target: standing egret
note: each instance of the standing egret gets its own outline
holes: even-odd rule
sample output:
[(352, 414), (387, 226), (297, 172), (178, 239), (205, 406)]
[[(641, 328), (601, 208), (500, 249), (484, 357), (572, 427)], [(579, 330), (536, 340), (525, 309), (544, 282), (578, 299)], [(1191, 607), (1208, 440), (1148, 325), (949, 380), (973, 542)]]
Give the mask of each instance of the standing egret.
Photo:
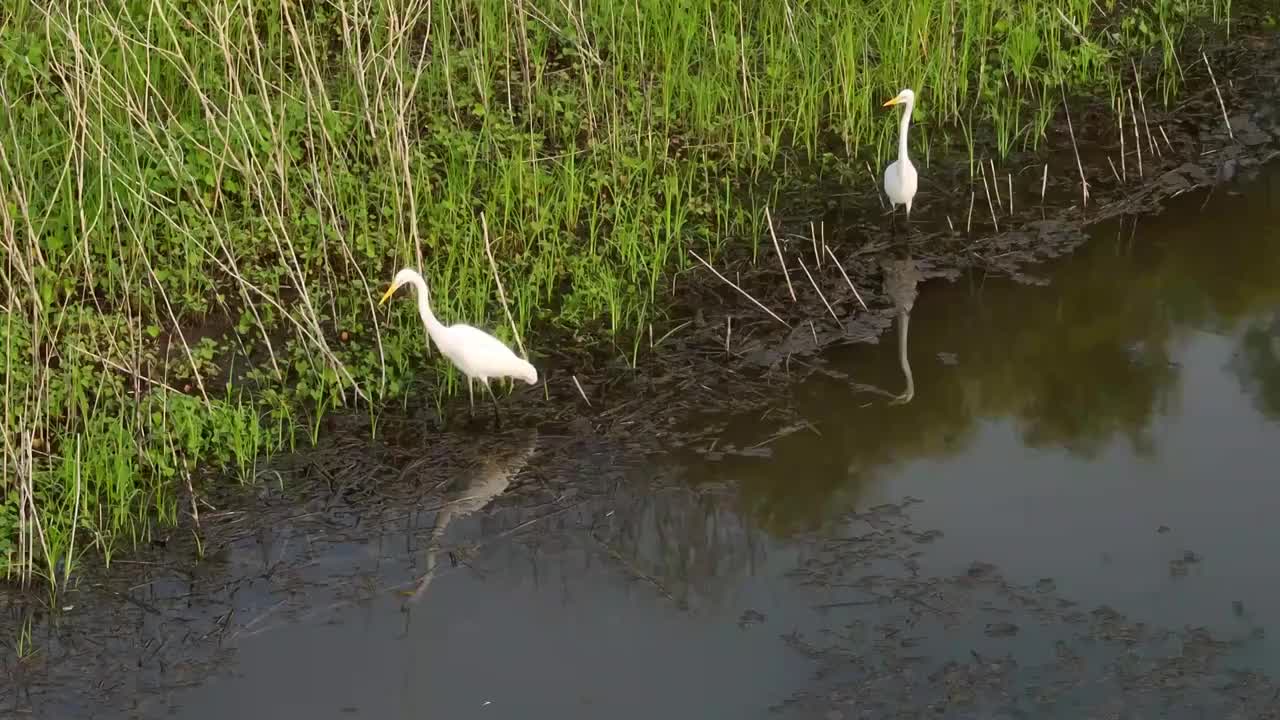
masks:
[(497, 400), (489, 384), (489, 379), (509, 377), (523, 380), (529, 384), (537, 384), (537, 370), (527, 361), (519, 357), (494, 336), (467, 324), (442, 325), (431, 310), (428, 297), (428, 287), (423, 277), (413, 268), (404, 268), (395, 275), (390, 286), (379, 301), (379, 305), (385, 303), (401, 285), (410, 284), (416, 289), (419, 313), (429, 337), (435, 341), (442, 353), (467, 377), (470, 403), (474, 407), (473, 380), (478, 379), (483, 383), (493, 401), (495, 425), (500, 426), (501, 422)]
[(884, 173), (884, 189), (891, 202), (891, 213), (895, 213), (897, 205), (905, 205), (906, 219), (909, 225), (912, 202), (917, 190), (918, 180), (917, 172), (908, 155), (908, 131), (911, 117), (914, 107), (914, 92), (910, 89), (903, 89), (897, 96), (884, 103), (881, 107), (888, 107), (904, 103), (905, 108), (901, 116), (898, 149), (898, 159), (887, 167)]

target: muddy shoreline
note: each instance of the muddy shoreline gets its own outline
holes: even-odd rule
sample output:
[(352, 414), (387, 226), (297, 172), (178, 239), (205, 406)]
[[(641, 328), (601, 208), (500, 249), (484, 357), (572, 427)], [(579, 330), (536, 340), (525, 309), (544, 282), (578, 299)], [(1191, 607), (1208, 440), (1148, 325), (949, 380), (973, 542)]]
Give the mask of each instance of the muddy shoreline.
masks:
[[(1035, 284), (1035, 263), (1068, 254), (1086, 240), (1082, 227), (1110, 218), (1155, 213), (1169, 197), (1243, 177), (1280, 151), (1280, 37), (1242, 35), (1209, 56), (1231, 123), (1231, 137), (1203, 63), (1185, 65), (1190, 91), (1166, 114), (1149, 105), (1146, 122), (1159, 132), (1160, 156), (1144, 156), (1143, 180), (1117, 183), (1107, 160), (1120, 150), (1113, 117), (1104, 107), (1071, 105), (1075, 138), (1090, 185), (1089, 205), (1080, 208), (1080, 182), (1065, 122), (1055, 124), (1047, 176), (1037, 155), (1016, 156), (996, 166), (996, 176), (1012, 175), (1014, 212), (989, 211), (981, 183), (971, 185), (967, 163), (939, 162), (921, 170), (924, 179), (910, 242), (894, 243), (870, 182), (788, 197), (775, 218), (797, 300), (792, 300), (770, 243), (763, 243), (756, 263), (742, 256), (716, 267), (792, 325), (786, 329), (698, 265), (678, 279), (670, 333), (631, 371), (617, 354), (566, 352), (543, 360), (548, 383), (504, 398), (506, 432), (438, 432), (438, 419), (421, 407), (404, 417), (380, 418), (378, 441), (368, 442), (368, 417), (335, 417), (325, 422), (323, 447), (269, 463), (250, 489), (223, 482), (206, 483), (193, 501), (200, 520), (187, 511), (183, 526), (105, 570), (87, 569), (55, 600), (39, 593), (0, 593), (0, 636), (13, 646), (4, 658), (0, 708), (42, 717), (108, 716), (148, 716), (164, 706), (171, 694), (226, 670), (238, 639), (386, 594), (411, 590), (419, 575), (418, 556), (430, 540), (431, 520), (452, 480), (537, 426), (537, 461), (523, 460), (501, 502), (526, 508), (530, 524), (495, 529), (530, 544), (570, 542), (579, 536), (606, 549), (626, 539), (590, 525), (591, 509), (628, 503), (628, 473), (653, 453), (733, 453), (747, 450), (716, 443), (724, 425), (704, 416), (765, 411), (780, 428), (802, 420), (784, 399), (790, 383), (824, 369), (820, 353), (839, 345), (877, 341), (894, 323), (892, 303), (881, 287), (878, 258), (910, 253), (925, 278), (952, 278), (974, 269)], [(797, 640), (796, 648), (818, 655), (828, 674), (853, 673), (824, 697), (798, 698), (784, 709), (796, 717), (865, 717), (847, 708), (849, 698), (892, 685), (883, 711), (925, 712), (942, 699), (914, 699), (913, 686), (982, 688), (998, 696), (1014, 676), (1008, 666), (979, 657), (953, 666), (939, 679), (909, 675), (904, 657), (879, 668), (843, 665), (850, 660)], [(1275, 718), (1276, 686), (1264, 678), (1215, 676), (1219, 641), (1188, 630), (1179, 639), (1191, 652), (1114, 677), (1120, 688), (1161, 703), (1156, 691), (1222, 698), (1221, 710)], [(1100, 610), (1080, 618), (1065, 599), (1008, 585), (994, 568), (977, 568), (975, 575), (932, 579), (929, 593), (975, 593), (977, 584), (1023, 609), (1033, 595), (1047, 622), (1107, 635), (1120, 655), (1145, 637), (1126, 619)], [(375, 557), (347, 557), (348, 567), (334, 567), (325, 550), (385, 541), (389, 534), (414, 539), (388, 566)], [(898, 563), (920, 539), (902, 518), (906, 507), (869, 510), (895, 530), (877, 558)], [(887, 581), (871, 590), (901, 612), (906, 627), (923, 613), (919, 584)], [(732, 488), (683, 488), (679, 477), (649, 477), (639, 492), (679, 496), (731, 492)], [(813, 257), (809, 223), (819, 225), (842, 268)], [(629, 574), (678, 605), (687, 601), (640, 566)], [(816, 537), (806, 540), (840, 566), (848, 548)], [(802, 258), (823, 296), (818, 294), (795, 258)], [(863, 311), (841, 268), (871, 310)], [(242, 559), (251, 549), (261, 555), (256, 565)], [(34, 652), (19, 658), (23, 635)], [(830, 581), (810, 572), (803, 582)]]
[[(640, 418), (677, 416), (696, 420), (702, 409), (745, 411), (779, 399), (776, 390), (821, 365), (821, 352), (837, 346), (878, 341), (893, 325), (895, 309), (883, 286), (881, 259), (912, 257), (924, 280), (954, 279), (971, 270), (1041, 285), (1035, 265), (1069, 254), (1087, 240), (1086, 227), (1120, 216), (1132, 226), (1144, 216), (1159, 213), (1166, 199), (1256, 175), (1258, 167), (1280, 156), (1280, 33), (1240, 34), (1231, 45), (1206, 52), (1218, 86), (1211, 83), (1203, 60), (1184, 65), (1188, 87), (1169, 111), (1148, 107), (1144, 124), (1160, 154), (1152, 157), (1144, 135), (1141, 178), (1131, 156), (1127, 184), (1113, 175), (1121, 147), (1113, 111), (1102, 102), (1071, 99), (1074, 140), (1088, 185), (1088, 203), (1081, 205), (1081, 179), (1064, 115), (1051, 125), (1048, 154), (1016, 153), (994, 167), (1005, 195), (989, 207), (981, 176), (971, 179), (966, 158), (955, 156), (921, 168), (922, 182), (909, 239), (892, 236), (881, 197), (865, 177), (854, 186), (828, 181), (783, 195), (773, 219), (790, 281), (785, 280), (769, 238), (763, 239), (754, 262), (744, 249), (715, 268), (790, 325), (785, 327), (697, 262), (678, 278), (667, 328), (634, 370), (620, 359), (622, 352), (581, 353), (569, 342), (546, 343), (560, 350), (541, 359), (550, 400), (543, 401), (543, 387), (519, 391), (503, 401), (518, 424), (564, 429), (589, 423), (596, 434), (630, 438)], [(718, 431), (692, 432), (684, 421), (653, 430), (664, 446), (696, 444)], [(811, 238), (819, 225), (826, 245), (839, 260), (839, 268)], [(1007, 180), (1013, 184), (1013, 201), (1003, 189)], [(991, 149), (993, 142), (979, 138), (978, 147)]]

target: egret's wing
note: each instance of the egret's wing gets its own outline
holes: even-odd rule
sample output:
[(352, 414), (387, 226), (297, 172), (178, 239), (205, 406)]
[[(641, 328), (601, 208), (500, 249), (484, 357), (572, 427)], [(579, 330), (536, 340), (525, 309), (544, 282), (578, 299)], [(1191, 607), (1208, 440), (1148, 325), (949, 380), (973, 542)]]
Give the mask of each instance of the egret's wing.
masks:
[(494, 378), (508, 376), (519, 376), (527, 366), (510, 348), (493, 336), (477, 328), (462, 323), (450, 327), (451, 343), (455, 353), (465, 360), (462, 364), (463, 369), (469, 368), (468, 374), (474, 377), (485, 377)]
[(886, 167), (883, 176), (884, 187), (887, 192), (889, 188), (896, 186), (898, 175), (898, 161), (895, 160)]
[(514, 354), (509, 347), (492, 335), (478, 328), (464, 324), (456, 324), (450, 327), (450, 332), (457, 338), (457, 342), (471, 351), (488, 356), (497, 357), (513, 356)]

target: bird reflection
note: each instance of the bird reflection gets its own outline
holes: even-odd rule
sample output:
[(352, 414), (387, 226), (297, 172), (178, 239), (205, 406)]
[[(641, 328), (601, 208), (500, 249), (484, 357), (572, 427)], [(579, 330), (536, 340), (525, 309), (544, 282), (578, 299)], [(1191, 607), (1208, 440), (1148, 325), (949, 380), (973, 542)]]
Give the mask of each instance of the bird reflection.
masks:
[(908, 338), (910, 314), (917, 296), (917, 287), (921, 274), (913, 258), (909, 254), (905, 257), (881, 259), (881, 266), (884, 276), (884, 288), (894, 304), (897, 313), (899, 348), (899, 359), (906, 382), (906, 390), (891, 401), (890, 405), (898, 405), (910, 402), (915, 394), (914, 381), (908, 358)]
[(455, 520), (479, 511), (508, 489), (512, 480), (527, 464), (536, 446), (537, 430), (531, 430), (515, 436), (509, 445), (492, 449), (464, 476), (457, 481), (445, 496), (443, 505), (436, 516), (426, 555), (426, 571), (419, 581), (409, 600), (416, 603), (425, 592), (434, 577), (441, 549), (441, 542), (448, 527)]

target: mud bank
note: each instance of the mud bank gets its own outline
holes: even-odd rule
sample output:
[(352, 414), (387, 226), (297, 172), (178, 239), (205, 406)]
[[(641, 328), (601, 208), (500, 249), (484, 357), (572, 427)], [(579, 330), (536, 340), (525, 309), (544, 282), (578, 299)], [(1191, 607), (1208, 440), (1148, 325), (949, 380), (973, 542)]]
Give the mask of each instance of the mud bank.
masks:
[[(1069, 253), (1085, 241), (1084, 226), (1111, 218), (1159, 212), (1163, 200), (1204, 187), (1217, 194), (1280, 152), (1280, 44), (1274, 35), (1241, 38), (1209, 57), (1219, 88), (1208, 82), (1204, 62), (1185, 66), (1195, 92), (1167, 113), (1148, 106), (1142, 175), (1119, 183), (1110, 171), (1121, 146), (1107, 108), (1072, 105), (1074, 138), (1090, 191), (1084, 206), (1071, 138), (1062, 122), (1046, 174), (1042, 159), (1014, 158), (987, 175), (1007, 179), (998, 205), (958, 162), (926, 168), (912, 237), (895, 242), (870, 185), (793, 196), (776, 219), (794, 302), (769, 242), (754, 263), (743, 257), (717, 269), (790, 324), (789, 329), (701, 268), (677, 279), (678, 311), (638, 370), (628, 369), (616, 354), (565, 353), (549, 364), (547, 386), (518, 393), (504, 402), (508, 433), (441, 432), (429, 411), (378, 420), (378, 439), (370, 443), (367, 417), (335, 418), (324, 427), (322, 448), (272, 463), (249, 489), (214, 482), (196, 492), (193, 514), (182, 528), (105, 572), (87, 571), (59, 598), (5, 593), (0, 636), (10, 641), (0, 707), (41, 717), (151, 717), (171, 707), (180, 693), (229, 671), (240, 644), (292, 624), (323, 623), (339, 612), (393, 599), (412, 617), (415, 596), (439, 567), (462, 572), (485, 547), (502, 545), (522, 559), (570, 555), (584, 559), (547, 571), (569, 577), (591, 562), (609, 563), (635, 589), (692, 614), (715, 598), (678, 578), (708, 577), (754, 561), (752, 529), (726, 513), (698, 521), (709, 499), (735, 495), (732, 483), (687, 485), (677, 465), (654, 465), (655, 455), (764, 456), (770, 450), (718, 441), (732, 417), (765, 416), (782, 434), (804, 427), (807, 418), (786, 396), (794, 384), (815, 373), (839, 376), (822, 354), (843, 345), (877, 341), (897, 314), (879, 270), (885, 259), (911, 257), (924, 278), (952, 278), (973, 270), (1037, 284), (1036, 263)], [(959, 574), (921, 572), (917, 562), (936, 536), (911, 522), (912, 502), (847, 514), (840, 525), (855, 534), (800, 536), (792, 582), (801, 587), (857, 589), (859, 598), (834, 601), (870, 611), (821, 636), (796, 634), (791, 645), (817, 664), (820, 692), (801, 692), (779, 709), (799, 717), (925, 716), (942, 706), (1017, 716), (1050, 701), (1095, 711), (1196, 707), (1223, 717), (1273, 717), (1280, 687), (1260, 674), (1226, 669), (1219, 659), (1251, 636), (1225, 641), (1199, 630), (1166, 630), (1135, 622), (1106, 607), (1083, 609), (1048, 583), (1025, 586), (980, 563)], [(907, 635), (942, 637), (952, 628), (988, 639), (1015, 636), (1031, 624), (1051, 628), (1057, 657), (1039, 664), (1012, 662), (975, 641), (938, 671), (922, 671)], [(470, 543), (443, 544), (439, 516), (485, 494), (503, 496), (495, 511), (468, 515), (481, 526)], [(638, 530), (656, 513), (682, 518), (683, 534), (636, 551)], [(732, 534), (734, 552), (685, 554), (682, 547)], [(961, 645), (930, 648), (934, 660)], [(809, 226), (820, 227), (816, 256)]]
[[(549, 402), (542, 387), (521, 392), (507, 401), (523, 424), (586, 428), (607, 436), (630, 437), (653, 418), (662, 418), (651, 431), (666, 446), (696, 443), (720, 431), (716, 426), (693, 429), (700, 414), (758, 409), (779, 398), (778, 390), (822, 365), (821, 353), (833, 347), (878, 341), (898, 314), (881, 269), (888, 260), (910, 258), (923, 279), (954, 279), (971, 270), (1040, 285), (1035, 265), (1069, 254), (1087, 240), (1087, 227), (1117, 217), (1130, 220), (1161, 212), (1163, 201), (1194, 191), (1256, 176), (1258, 167), (1280, 155), (1280, 34), (1245, 34), (1184, 67), (1189, 87), (1178, 104), (1165, 111), (1151, 106), (1138, 118), (1140, 149), (1126, 136), (1125, 180), (1119, 177), (1122, 145), (1113, 108), (1097, 101), (1072, 99), (1070, 127), (1064, 114), (1051, 127), (1048, 154), (1020, 153), (971, 176), (968, 158), (953, 155), (924, 168), (911, 231), (905, 238), (891, 233), (883, 199), (867, 177), (854, 185), (832, 182), (786, 194), (778, 203), (789, 210), (773, 214), (787, 278), (769, 238), (762, 239), (756, 259), (742, 253), (716, 268), (724, 280), (699, 265), (676, 279), (676, 297), (666, 330), (655, 329), (639, 369), (628, 368), (620, 352), (587, 354), (565, 341), (547, 362)], [(724, 281), (730, 280), (780, 319), (775, 319)], [(979, 146), (994, 147), (992, 139), (978, 137)], [(1081, 191), (1081, 174), (1087, 184), (1087, 203)], [(990, 152), (978, 165), (990, 167)], [(1135, 132), (1126, 119), (1125, 133)]]

